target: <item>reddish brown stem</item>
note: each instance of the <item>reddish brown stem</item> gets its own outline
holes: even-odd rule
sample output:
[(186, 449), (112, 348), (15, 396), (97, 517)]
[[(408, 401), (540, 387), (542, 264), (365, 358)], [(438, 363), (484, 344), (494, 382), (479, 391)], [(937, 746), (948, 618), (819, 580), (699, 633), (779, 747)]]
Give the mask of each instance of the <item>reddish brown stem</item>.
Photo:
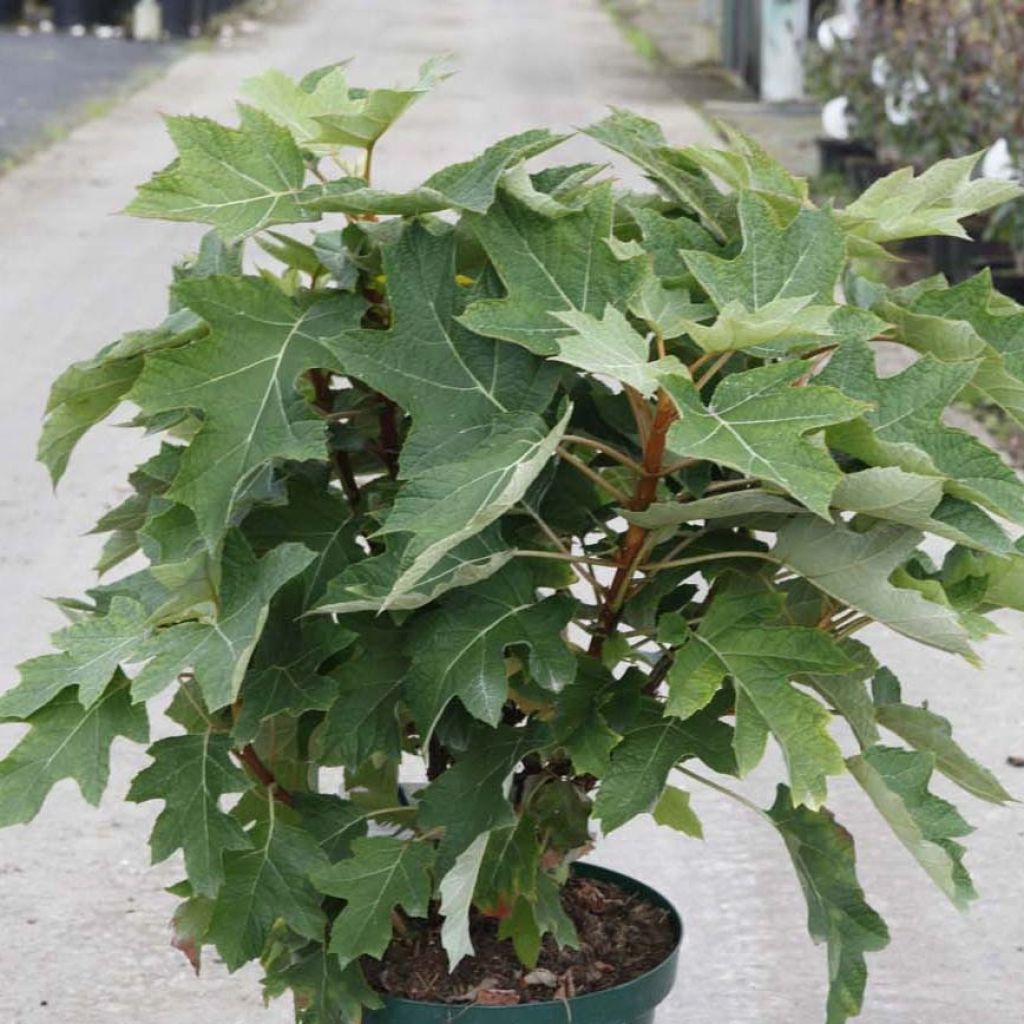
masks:
[(377, 393), (376, 398), (381, 403), (379, 416), (380, 430), (381, 457), (385, 464), (389, 476), (393, 479), (397, 478), (399, 467), (398, 457), (400, 450), (397, 405), (383, 394)]
[[(598, 620), (597, 630), (591, 640), (588, 651), (591, 655), (600, 656), (604, 641), (615, 629), (621, 612), (623, 601), (648, 535), (648, 530), (631, 523), (622, 540), (616, 560), (618, 564), (613, 580), (607, 591), (607, 597)], [(645, 509), (655, 500), (666, 447), (667, 432), (677, 414), (671, 399), (664, 391), (659, 391), (657, 406), (643, 452), (644, 475), (638, 478), (629, 507), (638, 512)]]
[(292, 794), (279, 785), (273, 773), (263, 762), (250, 743), (240, 750), (232, 751), (249, 774), (261, 784), (272, 792), (275, 799), (288, 806), (293, 806), (294, 800)]

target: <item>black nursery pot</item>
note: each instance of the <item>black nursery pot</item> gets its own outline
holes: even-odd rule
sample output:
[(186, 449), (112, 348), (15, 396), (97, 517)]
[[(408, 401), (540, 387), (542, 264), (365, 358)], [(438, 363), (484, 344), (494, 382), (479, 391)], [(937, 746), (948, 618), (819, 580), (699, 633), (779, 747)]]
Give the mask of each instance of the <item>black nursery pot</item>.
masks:
[(659, 893), (631, 877), (590, 864), (579, 863), (574, 866), (574, 875), (610, 882), (667, 910), (676, 941), (671, 953), (656, 967), (626, 983), (604, 990), (561, 1000), (502, 1006), (484, 1006), (416, 1001), (385, 996), (383, 1008), (364, 1013), (364, 1024), (571, 1024), (652, 1024), (657, 1006), (665, 999), (674, 985), (683, 930), (681, 920), (675, 908)]
[(877, 181), (888, 174), (892, 170), (891, 166), (878, 160), (874, 155), (864, 155), (858, 156), (850, 155), (843, 162), (843, 166), (845, 177), (850, 188), (858, 195), (868, 189)]
[(819, 137), (815, 140), (818, 151), (820, 174), (845, 173), (846, 163), (850, 158), (874, 158), (875, 154), (873, 147), (866, 143), (858, 140), (844, 140), (825, 137)]

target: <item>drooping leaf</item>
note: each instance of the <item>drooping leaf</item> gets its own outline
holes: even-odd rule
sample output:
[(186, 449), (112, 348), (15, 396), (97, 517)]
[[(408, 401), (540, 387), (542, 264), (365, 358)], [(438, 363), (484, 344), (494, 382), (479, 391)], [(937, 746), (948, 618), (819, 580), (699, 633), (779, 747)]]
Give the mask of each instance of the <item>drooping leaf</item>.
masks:
[(488, 844), (489, 836), (483, 832), (455, 860), (454, 864), (440, 881), (438, 888), (441, 901), (440, 911), (444, 919), (441, 932), (442, 944), (447, 954), (449, 972), (453, 971), (465, 957), (474, 955), (475, 951), (470, 934), (469, 917), (477, 882)]
[(879, 951), (888, 944), (889, 934), (884, 921), (866, 902), (855, 872), (854, 840), (827, 809), (813, 810), (803, 806), (794, 806), (785, 787), (779, 786), (775, 803), (768, 813), (785, 842), (800, 881), (808, 907), (808, 928), (814, 941), (827, 943), (829, 987), (826, 1024), (841, 1024), (860, 1013), (867, 975), (864, 953)]
[(891, 731), (917, 750), (934, 756), (936, 768), (949, 779), (974, 796), (995, 803), (1008, 803), (1014, 799), (991, 772), (965, 753), (953, 738), (951, 725), (945, 718), (926, 708), (896, 702), (880, 704), (875, 710), (879, 724)]
[(540, 355), (556, 355), (559, 350), (558, 339), (565, 335), (565, 322), (555, 314), (573, 312), (602, 316), (609, 305), (621, 311), (640, 283), (645, 261), (636, 257), (622, 259), (612, 248), (612, 197), (608, 185), (591, 191), (582, 209), (556, 220), (540, 215), (508, 196), (500, 197), (485, 216), (470, 216), (464, 221), (475, 232), (506, 287), (509, 296), (499, 299), (483, 298), (472, 305), (459, 320), (480, 335), (512, 341)]
[(471, 714), (493, 726), (499, 723), (508, 688), (504, 654), (511, 644), (529, 649), (529, 677), (543, 688), (556, 693), (573, 681), (577, 661), (561, 635), (573, 613), (570, 600), (558, 594), (539, 601), (531, 572), (522, 562), (515, 562), (482, 583), (451, 593), (443, 599), (438, 609), (417, 619), (407, 635), (406, 651), (412, 661), (405, 692), (419, 727), (425, 734), (431, 732), (438, 717), (451, 700), (457, 697)]
[(307, 832), (284, 822), (271, 803), (269, 812), (262, 815), (248, 835), (251, 849), (227, 852), (224, 857), (225, 880), (216, 898), (208, 936), (227, 966), (232, 971), (262, 954), (276, 921), (282, 920), (297, 934), (310, 939), (321, 939), (326, 922), (318, 894), (308, 879), (311, 872), (326, 865), (325, 854)]
[(860, 534), (842, 525), (831, 525), (806, 516), (792, 521), (781, 530), (773, 554), (778, 561), (801, 575), (816, 587), (847, 605), (911, 638), (946, 651), (973, 657), (966, 630), (950, 608), (926, 599), (915, 590), (897, 588), (889, 582), (889, 576), (914, 551), (921, 539), (921, 534), (910, 528), (892, 525), (880, 525)]
[(176, 736), (157, 741), (149, 750), (153, 763), (134, 778), (127, 799), (133, 801), (164, 800), (165, 806), (155, 824), (150, 843), (154, 864), (164, 860), (180, 848), (183, 852), (188, 879), (197, 894), (214, 897), (224, 879), (222, 860), (225, 850), (248, 850), (250, 843), (237, 820), (220, 809), (218, 802), (224, 794), (244, 792), (251, 784), (246, 775), (231, 762), (229, 754), (231, 744), (227, 736), (207, 730), (204, 734)]
[(342, 614), (360, 611), (378, 611), (386, 602), (394, 611), (413, 610), (429, 603), (449, 590), (474, 584), (489, 577), (502, 568), (513, 556), (512, 550), (502, 539), (500, 528), (496, 523), (462, 542), (449, 551), (418, 582), (413, 589), (388, 602), (389, 595), (394, 581), (398, 576), (409, 538), (393, 538), (383, 553), (357, 562), (329, 582), (321, 604), (316, 608), (317, 612)]
[(146, 699), (158, 693), (182, 672), (191, 671), (210, 710), (216, 710), (233, 702), (238, 695), (244, 676), (266, 620), (271, 599), (280, 588), (304, 569), (313, 560), (314, 554), (300, 544), (281, 545), (258, 560), (240, 533), (231, 532), (226, 539), (222, 559), (222, 580), (219, 595), (219, 609), (214, 622), (186, 622), (160, 630), (138, 649), (139, 660), (151, 659), (134, 680), (133, 693), (136, 699)]
[(487, 844), (477, 878), (474, 901), (482, 910), (499, 918), (506, 916), (521, 896), (531, 899), (535, 896), (541, 850), (532, 821), (524, 816), (515, 824), (500, 827), (487, 833)]
[(929, 792), (928, 786), (936, 761), (931, 754), (875, 745), (848, 761), (849, 769), (903, 844), (955, 906), (962, 910), (977, 896), (963, 862), (964, 848), (954, 840), (973, 831), (951, 804)]
[(329, 950), (344, 968), (364, 954), (381, 958), (392, 937), (391, 914), (397, 906), (413, 917), (426, 917), (432, 889), (430, 874), (436, 853), (430, 844), (389, 837), (375, 836), (354, 840), (351, 857), (333, 864), (321, 866), (312, 871), (311, 878), (320, 892), (348, 901), (334, 922)]
[(613, 750), (610, 768), (601, 781), (593, 811), (594, 817), (600, 820), (605, 834), (624, 824), (638, 814), (651, 811), (661, 796), (672, 768), (684, 758), (696, 756), (717, 771), (733, 774), (737, 771), (732, 745), (732, 729), (707, 713), (696, 715), (685, 721), (661, 714), (661, 708), (647, 706), (639, 724), (626, 732), (622, 740)]
[(1003, 554), (1012, 550), (1009, 538), (992, 518), (972, 504), (943, 494), (943, 480), (939, 477), (908, 473), (896, 467), (879, 467), (844, 475), (833, 495), (833, 503), (836, 508), (883, 520), (895, 522), (941, 536), (959, 543)]
[[(818, 808), (827, 794), (827, 776), (844, 772), (842, 752), (829, 733), (830, 713), (818, 700), (789, 685), (792, 678), (809, 670), (824, 675), (845, 673), (855, 666), (825, 632), (810, 628), (768, 625), (779, 605), (762, 588), (731, 585), (716, 594), (699, 627), (677, 653), (669, 677), (667, 713), (688, 718), (709, 701), (726, 676), (731, 678), (737, 693), (736, 722), (736, 752), (741, 774), (751, 771), (761, 759), (764, 738), (769, 731), (778, 742), (787, 764), (794, 802)], [(694, 695), (695, 686), (702, 689), (699, 698)]]
[(295, 996), (296, 1024), (332, 1024), (339, 1020), (358, 1020), (366, 1008), (377, 1008), (381, 1005), (380, 998), (367, 982), (358, 963), (342, 969), (320, 942), (312, 942), (303, 947), (285, 965), (269, 964), (263, 982), (265, 997), (275, 997), (290, 991)]
[(451, 209), (485, 213), (495, 200), (499, 185), (514, 168), (521, 168), (523, 162), (559, 144), (566, 137), (543, 130), (531, 130), (500, 140), (472, 159), (451, 165), (433, 174), (419, 186), (407, 193), (393, 193), (370, 187), (360, 178), (337, 179), (324, 186), (321, 195), (308, 199), (309, 208), (328, 212), (342, 212), (350, 215), (371, 214), (411, 216)]
[(842, 475), (828, 453), (806, 435), (828, 425), (847, 421), (861, 414), (867, 405), (847, 397), (836, 389), (810, 386), (797, 389), (789, 386), (804, 370), (799, 364), (779, 363), (728, 376), (715, 390), (709, 406), (704, 405), (694, 385), (685, 377), (670, 374), (661, 380), (680, 413), (680, 419), (669, 428), (668, 443), (672, 451), (680, 455), (712, 460), (752, 476), (777, 483), (818, 515), (827, 518), (831, 496)]
[(233, 129), (201, 117), (168, 117), (166, 126), (178, 151), (178, 158), (141, 187), (126, 212), (142, 217), (213, 224), (228, 242), (271, 226), (319, 219), (320, 213), (303, 207), (303, 188), (307, 172), (301, 153), (289, 131), (258, 110), (239, 105), (239, 126)]
[(880, 378), (875, 373), (873, 353), (865, 343), (844, 343), (817, 380), (840, 387), (846, 394), (875, 404), (876, 408), (857, 420), (828, 429), (828, 443), (872, 465), (897, 466), (908, 472), (943, 477), (947, 493), (968, 501), (975, 501), (1014, 521), (1024, 522), (1024, 486), (999, 455), (965, 432), (939, 423), (943, 410), (971, 380), (974, 367), (968, 363), (942, 363), (928, 354), (894, 377)]
[(69, 687), (25, 719), (31, 730), (0, 763), (0, 827), (31, 821), (38, 812), (51, 788), (63, 778), (74, 778), (86, 802), (97, 805), (105, 789), (109, 775), (110, 746), (116, 737), (122, 736), (139, 744), (148, 740), (148, 721), (145, 708), (131, 704), (127, 679), (118, 672), (99, 698), (86, 709), (79, 701), (75, 687)]
[(203, 411), (203, 426), (182, 457), (181, 468), (168, 495), (192, 508), (211, 547), (221, 539), (247, 486), (273, 459), (322, 459), (326, 440), (324, 424), (296, 388), (301, 373), (333, 362), (324, 340), (357, 324), (364, 307), (362, 299), (345, 293), (307, 308), (287, 297), (271, 283), (257, 278), (211, 278), (177, 285), (177, 296), (211, 325), (211, 338), (150, 358), (129, 396), (147, 413), (189, 408)]
[(458, 758), (454, 764), (421, 792), (419, 822), (425, 829), (445, 828), (438, 853), (438, 871), (447, 872), (456, 858), (480, 835), (513, 823), (515, 819), (513, 808), (505, 792), (505, 784), (513, 769), (524, 756), (542, 747), (550, 739), (546, 727), (535, 721), (522, 728), (500, 727), (494, 730), (482, 725), (476, 726), (468, 750)]
[(974, 375), (970, 382), (987, 399), (1000, 406), (1019, 423), (1024, 423), (1024, 312), (999, 308), (1001, 297), (992, 286), (991, 270), (987, 269), (954, 287), (922, 287), (909, 293), (906, 302), (894, 292), (878, 307), (881, 314), (896, 326), (896, 339), (923, 353), (928, 353), (945, 362), (966, 362), (974, 365)]

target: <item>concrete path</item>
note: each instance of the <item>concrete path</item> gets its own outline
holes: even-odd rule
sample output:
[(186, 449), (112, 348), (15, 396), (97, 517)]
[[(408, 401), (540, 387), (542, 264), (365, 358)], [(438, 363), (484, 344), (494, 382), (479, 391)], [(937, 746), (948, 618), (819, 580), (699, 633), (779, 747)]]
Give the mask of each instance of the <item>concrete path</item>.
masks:
[[(82, 126), (69, 139), (0, 179), (0, 312), (6, 362), (0, 381), (0, 536), (0, 585), (6, 598), (0, 648), (0, 686), (14, 682), (13, 664), (42, 650), (59, 617), (42, 597), (82, 590), (99, 546), (83, 533), (120, 495), (119, 484), (145, 450), (135, 433), (108, 427), (84, 442), (56, 501), (31, 451), (48, 384), (58, 370), (127, 330), (160, 319), (170, 259), (191, 247), (198, 233), (189, 227), (110, 217), (171, 153), (156, 114), (162, 111), (228, 115), (240, 81), (271, 64), (295, 72), (355, 54), (357, 78), (383, 83), (407, 77), (426, 56), (452, 50), (463, 73), (410, 114), (405, 128), (379, 148), (379, 182), (386, 186), (411, 186), (440, 163), (467, 157), (499, 135), (537, 124), (564, 127), (598, 117), (608, 102), (634, 107), (661, 119), (680, 143), (708, 136), (702, 121), (672, 96), (618, 37), (595, 0), (304, 0), (293, 19), (236, 49), (191, 54), (109, 116)], [(173, 864), (150, 870), (145, 838), (155, 807), (121, 804), (129, 774), (145, 762), (140, 749), (116, 747), (111, 791), (98, 812), (84, 806), (72, 784), (60, 785), (35, 824), (0, 834), (0, 1022), (8, 1024), (179, 1024), (198, 1020), (229, 1024), (285, 1024), (288, 1006), (260, 1010), (256, 970), (230, 977), (212, 961), (199, 982), (167, 943), (172, 899), (161, 890), (179, 876)], [(603, 847), (598, 859), (649, 879), (676, 901), (687, 921), (687, 936), (680, 982), (661, 1019), (671, 1024), (819, 1024), (824, 991), (825, 955), (804, 938), (804, 916), (799, 889), (777, 838), (742, 809), (700, 792), (694, 802), (706, 822), (707, 843), (688, 842), (650, 824), (627, 828)], [(839, 784), (835, 804), (861, 840), (864, 880), (894, 929), (894, 946), (875, 961), (865, 1024), (998, 1024), (1020, 1020), (1024, 1003), (1024, 818), (1019, 810), (965, 807), (980, 827), (971, 863), (984, 898), (967, 920), (946, 907), (857, 795)], [(951, 660), (879, 635), (879, 650), (904, 677), (910, 692), (965, 722), (961, 737), (1024, 796), (1024, 774), (1005, 767), (1005, 756), (1024, 747), (1019, 624), (991, 645), (988, 673), (974, 673)], [(579, 139), (564, 151), (576, 160), (595, 153)], [(14, 727), (0, 735), (4, 750), (17, 739)], [(750, 789), (767, 800), (767, 788), (754, 779)]]

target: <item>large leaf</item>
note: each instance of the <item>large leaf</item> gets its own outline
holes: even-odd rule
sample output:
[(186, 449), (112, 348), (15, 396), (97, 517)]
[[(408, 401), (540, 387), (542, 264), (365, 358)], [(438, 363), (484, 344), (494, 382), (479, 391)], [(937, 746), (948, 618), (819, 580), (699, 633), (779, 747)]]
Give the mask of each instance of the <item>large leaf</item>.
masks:
[(873, 353), (865, 343), (853, 342), (842, 345), (817, 380), (842, 388), (846, 394), (875, 404), (876, 408), (854, 422), (828, 429), (828, 443), (872, 465), (895, 465), (908, 472), (944, 477), (946, 492), (968, 501), (975, 501), (1014, 521), (1024, 522), (1024, 486), (998, 454), (967, 433), (939, 423), (943, 410), (969, 383), (975, 370), (971, 363), (943, 363), (928, 354), (897, 375), (881, 379), (876, 375)]
[(927, 600), (916, 590), (896, 588), (888, 578), (913, 552), (922, 538), (919, 532), (907, 527), (880, 525), (859, 534), (842, 525), (832, 525), (803, 516), (787, 524), (779, 533), (773, 555), (782, 564), (797, 572), (819, 589), (845, 604), (911, 638), (938, 648), (973, 658), (967, 632), (950, 607)]
[(925, 870), (935, 883), (959, 909), (964, 910), (977, 895), (962, 861), (965, 850), (954, 840), (973, 831), (951, 804), (929, 792), (928, 786), (936, 761), (930, 754), (875, 745), (848, 761), (849, 769), (903, 844)]
[(973, 547), (1004, 554), (1011, 550), (1010, 540), (994, 520), (975, 506), (960, 499), (944, 495), (942, 478), (905, 472), (897, 467), (879, 467), (844, 475), (832, 497), (836, 508), (906, 525)]
[(473, 304), (460, 320), (479, 334), (514, 342), (544, 356), (559, 353), (558, 339), (565, 336), (565, 322), (556, 315), (572, 311), (602, 317), (608, 305), (622, 310), (640, 283), (645, 261), (637, 257), (621, 258), (612, 248), (612, 195), (608, 185), (592, 190), (581, 210), (555, 220), (541, 215), (507, 195), (499, 198), (486, 215), (464, 218), (467, 224), (476, 234), (506, 287), (507, 298), (481, 300)]
[(827, 793), (827, 776), (844, 772), (843, 755), (828, 731), (831, 715), (822, 703), (790, 685), (792, 677), (811, 671), (822, 675), (841, 674), (855, 667), (836, 643), (824, 632), (811, 628), (769, 625), (765, 622), (778, 613), (778, 603), (762, 589), (734, 585), (719, 589), (700, 625), (677, 653), (670, 674), (666, 712), (686, 719), (707, 703), (728, 675), (736, 691), (736, 750), (740, 773), (749, 772), (760, 761), (764, 739), (770, 731), (779, 744), (786, 761), (794, 802), (819, 808)]
[(1014, 183), (991, 178), (972, 177), (980, 155), (976, 154), (957, 159), (941, 160), (916, 178), (912, 167), (901, 168), (876, 182), (856, 200), (837, 215), (855, 240), (881, 243), (931, 235), (943, 235), (965, 239), (969, 237), (959, 223), (962, 219), (1018, 197), (1022, 190)]
[(275, 459), (323, 459), (326, 441), (325, 425), (296, 387), (302, 372), (331, 363), (325, 339), (357, 324), (365, 305), (360, 298), (345, 294), (307, 308), (289, 298), (270, 282), (256, 278), (212, 278), (178, 284), (175, 294), (211, 325), (211, 338), (150, 358), (129, 396), (148, 414), (191, 408), (203, 412), (203, 426), (185, 453), (169, 496), (193, 508), (203, 533), (212, 547), (221, 539), (243, 494), (256, 475)]
[(842, 475), (825, 449), (806, 436), (811, 432), (858, 416), (868, 407), (833, 388), (789, 386), (804, 370), (796, 363), (777, 363), (729, 376), (716, 388), (709, 406), (705, 407), (694, 385), (685, 377), (672, 374), (663, 377), (663, 384), (679, 411), (681, 418), (668, 429), (668, 445), (677, 454), (714, 461), (779, 485), (817, 514), (827, 518), (831, 496)]
[(226, 853), (224, 857), (225, 880), (216, 898), (208, 936), (227, 966), (232, 971), (262, 954), (276, 921), (283, 921), (293, 932), (310, 939), (321, 939), (326, 923), (319, 896), (308, 880), (310, 872), (326, 863), (325, 855), (309, 833), (283, 822), (271, 803), (269, 812), (262, 815), (248, 835), (251, 849)]
[(328, 584), (323, 600), (316, 610), (323, 613), (349, 613), (359, 611), (379, 610), (386, 603), (394, 610), (409, 610), (422, 607), (451, 589), (471, 585), (493, 575), (513, 557), (512, 549), (503, 541), (499, 525), (495, 524), (452, 548), (407, 592), (388, 602), (392, 586), (398, 574), (411, 537), (392, 538), (384, 553), (354, 563)]
[(600, 820), (605, 834), (621, 826), (638, 814), (653, 810), (659, 801), (672, 768), (685, 758), (696, 756), (717, 771), (735, 774), (737, 769), (732, 748), (732, 729), (706, 713), (700, 713), (685, 721), (661, 714), (660, 707), (649, 706), (636, 726), (625, 733), (622, 740), (613, 750), (609, 769), (601, 781), (594, 807), (594, 817)]
[(885, 923), (867, 903), (856, 877), (854, 840), (827, 809), (813, 811), (806, 807), (794, 806), (785, 787), (780, 785), (775, 803), (768, 813), (785, 841), (804, 892), (808, 907), (808, 928), (816, 942), (827, 942), (829, 986), (826, 1024), (841, 1024), (860, 1013), (867, 975), (864, 953), (879, 951), (888, 944), (889, 936)]
[(459, 756), (453, 765), (421, 792), (419, 823), (426, 828), (445, 828), (438, 853), (440, 872), (446, 873), (459, 855), (480, 835), (515, 822), (515, 814), (505, 791), (505, 784), (513, 769), (524, 756), (542, 747), (549, 739), (546, 728), (535, 721), (523, 728), (500, 727), (494, 730), (482, 725), (475, 727), (468, 750)]
[(723, 240), (735, 227), (734, 203), (720, 193), (703, 169), (683, 151), (669, 146), (661, 129), (655, 122), (623, 109), (613, 108), (611, 115), (583, 130), (590, 136), (610, 149), (625, 156), (634, 163), (669, 196), (682, 205), (684, 209), (699, 215), (706, 226), (718, 239)]
[(325, 765), (342, 765), (354, 771), (375, 754), (396, 758), (401, 755), (401, 738), (397, 708), (409, 670), (408, 662), (398, 649), (385, 650), (370, 648), (359, 657), (350, 660), (331, 674), (328, 711), (316, 737), (316, 755)]
[(256, 109), (240, 106), (239, 128), (230, 128), (201, 117), (168, 117), (167, 129), (178, 150), (178, 158), (141, 187), (126, 211), (137, 216), (212, 224), (228, 240), (238, 239), (273, 225), (319, 219), (320, 214), (302, 206), (306, 167), (301, 153), (290, 132)]
[(267, 618), (271, 598), (288, 581), (310, 564), (314, 554), (299, 544), (281, 545), (257, 560), (244, 538), (234, 531), (228, 535), (224, 548), (218, 612), (213, 622), (186, 622), (160, 630), (137, 650), (138, 660), (151, 659), (134, 680), (133, 695), (138, 699), (149, 699), (168, 685), (182, 672), (189, 671), (194, 675), (208, 708), (215, 710), (232, 703), (237, 697), (252, 655)]
[(378, 836), (354, 840), (351, 857), (331, 865), (319, 867), (311, 873), (313, 882), (322, 893), (346, 900), (346, 905), (333, 923), (330, 950), (343, 968), (364, 954), (381, 958), (392, 937), (392, 911), (398, 906), (413, 917), (426, 917), (432, 889), (430, 873), (434, 860), (434, 847), (428, 843)]
[(755, 193), (743, 192), (739, 198), (739, 213), (744, 249), (732, 261), (702, 250), (682, 253), (691, 273), (720, 310), (720, 319), (710, 328), (697, 328), (693, 338), (708, 351), (721, 351), (775, 343), (785, 348), (820, 343), (834, 334), (828, 322), (835, 308), (833, 295), (845, 258), (843, 234), (831, 210), (804, 209), (783, 225), (767, 201)]
[(437, 610), (418, 618), (407, 634), (406, 649), (412, 663), (405, 692), (421, 732), (428, 735), (447, 704), (456, 696), (471, 714), (493, 726), (499, 723), (508, 691), (505, 652), (511, 644), (529, 649), (529, 677), (544, 688), (557, 693), (574, 679), (576, 659), (561, 635), (573, 613), (573, 601), (560, 594), (538, 601), (531, 571), (521, 563), (513, 563), (484, 582), (448, 595)]
[(247, 850), (250, 843), (237, 820), (220, 809), (218, 802), (225, 794), (242, 792), (252, 785), (244, 773), (232, 764), (229, 756), (231, 745), (228, 737), (208, 731), (201, 734), (169, 737), (158, 741), (148, 750), (153, 763), (136, 776), (127, 797), (131, 801), (163, 800), (166, 805), (156, 821), (150, 843), (154, 863), (164, 860), (179, 849), (183, 850), (187, 876), (195, 893), (214, 897), (224, 879), (223, 854), (229, 850)]
[(949, 362), (971, 362), (975, 367), (971, 382), (987, 399), (1001, 406), (1019, 423), (1024, 423), (1024, 311), (999, 308), (1001, 298), (992, 286), (991, 271), (987, 270), (954, 287), (933, 287), (909, 289), (906, 302), (899, 293), (891, 293), (891, 300), (880, 303), (879, 312), (896, 326), (896, 338), (919, 351)]
[(894, 733), (911, 746), (922, 752), (933, 755), (936, 768), (949, 779), (974, 796), (994, 803), (1009, 803), (1013, 798), (991, 772), (965, 753), (952, 737), (952, 728), (948, 720), (926, 708), (900, 703), (886, 703), (876, 707), (876, 716), (880, 725)]
[(108, 782), (110, 746), (118, 735), (142, 744), (148, 740), (148, 722), (145, 708), (131, 704), (126, 678), (118, 673), (99, 699), (85, 709), (79, 701), (75, 687), (68, 687), (47, 704), (25, 719), (31, 729), (0, 764), (0, 827), (31, 821), (38, 812), (51, 788), (63, 778), (74, 778), (83, 796), (90, 804), (97, 805)]

